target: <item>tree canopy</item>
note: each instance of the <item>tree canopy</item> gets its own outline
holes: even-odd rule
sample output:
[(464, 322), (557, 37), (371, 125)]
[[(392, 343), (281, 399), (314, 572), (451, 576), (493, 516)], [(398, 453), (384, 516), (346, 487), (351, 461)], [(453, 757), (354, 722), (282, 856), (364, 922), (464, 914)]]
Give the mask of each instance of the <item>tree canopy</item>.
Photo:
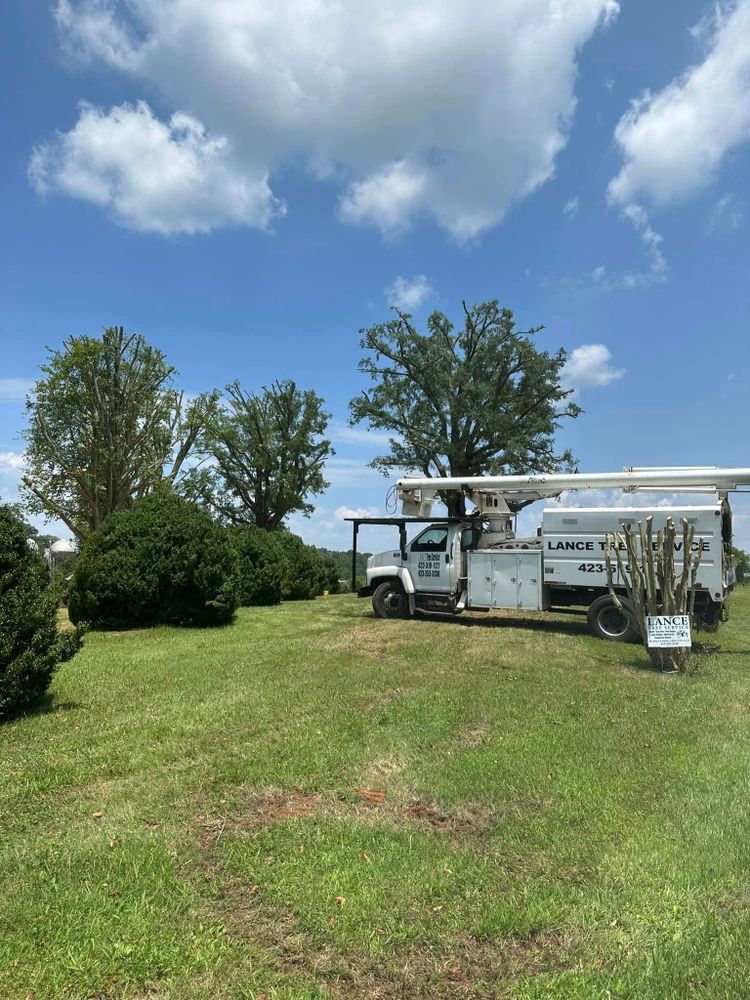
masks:
[[(427, 320), (427, 333), (419, 333), (409, 314), (397, 309), (395, 318), (362, 330), (361, 346), (367, 353), (358, 366), (373, 384), (350, 401), (351, 424), (366, 421), (371, 428), (392, 432), (388, 450), (371, 464), (382, 471), (407, 470), (431, 477), (550, 472), (574, 467), (570, 451), (556, 452), (555, 433), (563, 418), (575, 418), (581, 411), (560, 379), (567, 354), (561, 349), (552, 354), (536, 349), (533, 339), (544, 327), (517, 331), (512, 311), (493, 300), (469, 308), (463, 303), (463, 326), (457, 330), (442, 312), (433, 312)], [(449, 513), (460, 516), (465, 510), (463, 496), (447, 495)]]
[(160, 487), (173, 487), (215, 402), (214, 394), (200, 396), (187, 403), (174, 385), (175, 369), (167, 363), (162, 352), (148, 344), (140, 334), (127, 334), (121, 326), (106, 329), (101, 338), (68, 337), (61, 350), (52, 350), (27, 404), (27, 472), (23, 479), (27, 504), (32, 511), (62, 520), (79, 540), (83, 540), (113, 512), (131, 507), (133, 502)]
[(191, 474), (191, 494), (201, 499), (225, 521), (235, 525), (252, 524), (269, 531), (281, 527), (290, 513), (300, 512), (307, 516), (315, 509), (310, 498), (324, 491), (329, 485), (324, 476), (325, 461), (333, 452), (330, 441), (324, 436), (331, 415), (324, 410), (323, 400), (313, 390), (300, 390), (292, 380), (282, 380), (256, 394), (246, 393), (237, 382), (227, 385), (227, 403), (214, 413), (201, 437), (201, 451), (209, 464)]

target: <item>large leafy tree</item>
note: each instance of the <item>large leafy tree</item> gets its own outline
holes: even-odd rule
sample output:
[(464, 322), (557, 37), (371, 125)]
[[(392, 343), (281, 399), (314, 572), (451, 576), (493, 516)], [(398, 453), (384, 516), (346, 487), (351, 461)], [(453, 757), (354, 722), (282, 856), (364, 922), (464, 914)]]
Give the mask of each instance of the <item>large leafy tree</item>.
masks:
[(121, 326), (106, 329), (100, 339), (83, 336), (67, 338), (61, 350), (52, 350), (27, 404), (29, 422), (26, 434), (27, 471), (23, 479), (28, 509), (63, 521), (79, 540), (83, 540), (115, 511), (129, 508), (134, 501), (160, 488), (169, 490), (175, 485), (215, 402), (214, 395), (201, 395), (187, 404), (173, 383), (175, 371), (159, 350), (149, 345), (140, 334), (127, 334)]
[[(384, 472), (407, 470), (431, 477), (549, 472), (573, 467), (571, 452), (557, 453), (554, 435), (563, 417), (574, 418), (582, 411), (571, 399), (571, 390), (561, 384), (561, 372), (567, 358), (563, 349), (551, 354), (536, 348), (533, 338), (543, 327), (517, 331), (512, 312), (494, 300), (469, 308), (463, 303), (463, 324), (458, 330), (442, 312), (435, 312), (427, 319), (427, 333), (418, 332), (410, 315), (397, 309), (395, 318), (362, 330), (361, 346), (367, 353), (358, 367), (373, 383), (350, 402), (351, 424), (365, 421), (373, 428), (393, 432), (388, 452), (375, 459), (372, 465)], [(465, 514), (465, 497), (452, 493), (445, 496), (451, 516)]]
[(324, 463), (334, 450), (325, 435), (330, 416), (324, 409), (323, 401), (313, 390), (300, 390), (292, 380), (283, 380), (256, 394), (246, 393), (236, 381), (228, 386), (226, 404), (214, 414), (202, 436), (200, 449), (209, 462), (190, 476), (193, 495), (207, 503), (224, 521), (237, 525), (252, 524), (269, 531), (280, 528), (289, 514), (300, 511), (307, 516), (315, 509), (310, 499), (329, 486), (324, 477)]

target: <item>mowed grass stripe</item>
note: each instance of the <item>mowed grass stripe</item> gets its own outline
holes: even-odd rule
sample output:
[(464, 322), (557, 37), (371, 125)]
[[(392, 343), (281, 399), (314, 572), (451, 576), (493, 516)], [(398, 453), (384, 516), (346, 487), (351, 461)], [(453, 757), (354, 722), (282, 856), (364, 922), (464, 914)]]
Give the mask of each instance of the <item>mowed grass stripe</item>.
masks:
[[(17, 997), (166, 995), (175, 997), (494, 996), (743, 996), (750, 971), (744, 953), (750, 907), (747, 774), (750, 761), (748, 677), (750, 588), (734, 595), (731, 619), (693, 677), (663, 677), (651, 672), (639, 648), (602, 643), (588, 636), (580, 613), (385, 622), (372, 618), (368, 604), (347, 596), (240, 612), (236, 626), (209, 631), (167, 629), (89, 635), (84, 652), (60, 671), (45, 709), (0, 729), (4, 765), (0, 802), (0, 996)], [(357, 790), (381, 792), (368, 803)]]

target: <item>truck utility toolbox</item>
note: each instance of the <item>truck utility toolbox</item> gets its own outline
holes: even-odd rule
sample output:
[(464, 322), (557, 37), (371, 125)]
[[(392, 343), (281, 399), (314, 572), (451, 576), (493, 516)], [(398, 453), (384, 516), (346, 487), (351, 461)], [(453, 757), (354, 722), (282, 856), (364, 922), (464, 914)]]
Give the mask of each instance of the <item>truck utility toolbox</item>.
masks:
[(469, 607), (510, 608), (541, 610), (550, 606), (543, 598), (544, 583), (542, 569), (542, 551), (503, 549), (498, 551), (486, 550), (476, 550), (468, 553), (468, 583), (467, 590)]

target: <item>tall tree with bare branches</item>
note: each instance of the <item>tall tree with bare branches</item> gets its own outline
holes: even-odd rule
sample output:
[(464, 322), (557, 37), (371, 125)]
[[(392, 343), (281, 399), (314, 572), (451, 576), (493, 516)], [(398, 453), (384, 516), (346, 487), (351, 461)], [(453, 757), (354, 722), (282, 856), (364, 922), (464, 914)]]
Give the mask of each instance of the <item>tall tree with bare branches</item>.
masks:
[(175, 369), (167, 363), (162, 352), (148, 344), (140, 334), (127, 334), (122, 327), (107, 328), (100, 338), (82, 336), (65, 339), (61, 350), (52, 350), (27, 401), (26, 470), (22, 483), (28, 508), (47, 517), (62, 520), (79, 540), (84, 540), (110, 513), (130, 507), (133, 501), (156, 490), (173, 488), (183, 473), (187, 459), (216, 401), (215, 394), (204, 394), (187, 402), (174, 385)]

